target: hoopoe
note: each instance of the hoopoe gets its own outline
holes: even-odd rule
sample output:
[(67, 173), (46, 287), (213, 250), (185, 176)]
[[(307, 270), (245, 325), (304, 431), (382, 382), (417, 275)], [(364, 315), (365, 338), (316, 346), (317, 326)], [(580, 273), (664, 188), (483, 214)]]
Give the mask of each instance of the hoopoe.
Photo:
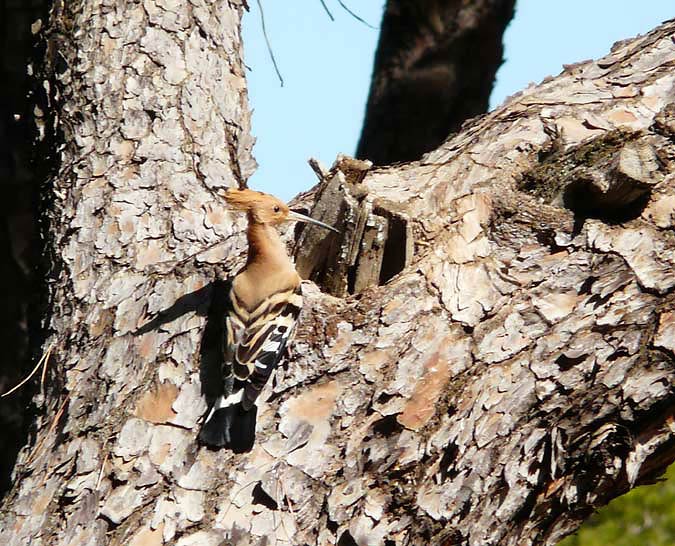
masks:
[(232, 209), (247, 213), (248, 225), (247, 233), (248, 255), (246, 263), (233, 279), (228, 296), (228, 307), (225, 318), (223, 357), (223, 392), (210, 409), (199, 436), (203, 443), (216, 447), (227, 447), (237, 452), (250, 451), (255, 440), (256, 400), (265, 384), (280, 361), (293, 332), (302, 304), (299, 276), (275, 227), (284, 222), (293, 220), (313, 223), (336, 232), (334, 228), (316, 220), (290, 210), (286, 204), (273, 196), (248, 189), (240, 190), (231, 189), (226, 192), (225, 199)]

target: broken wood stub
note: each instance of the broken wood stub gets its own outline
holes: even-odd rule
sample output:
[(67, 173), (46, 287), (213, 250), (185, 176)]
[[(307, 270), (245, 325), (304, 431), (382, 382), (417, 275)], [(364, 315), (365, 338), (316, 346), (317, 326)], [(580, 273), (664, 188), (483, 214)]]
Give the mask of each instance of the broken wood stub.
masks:
[(359, 293), (369, 287), (384, 284), (405, 268), (412, 260), (414, 249), (412, 230), (408, 218), (385, 201), (370, 194), (362, 181), (373, 164), (340, 155), (329, 171), (321, 174), (321, 182), (311, 216), (340, 229), (340, 236), (309, 225), (305, 226), (298, 239), (295, 258), (297, 269), (302, 278), (314, 281), (327, 292), (338, 297)]
[(664, 147), (663, 136), (652, 134), (613, 131), (601, 137), (573, 148), (554, 152), (540, 164), (522, 177), (520, 188), (539, 197), (546, 203), (567, 208), (582, 217), (595, 218), (610, 221), (626, 221), (639, 216), (643, 208), (647, 203), (653, 187), (662, 180), (665, 172), (664, 162), (655, 151)]

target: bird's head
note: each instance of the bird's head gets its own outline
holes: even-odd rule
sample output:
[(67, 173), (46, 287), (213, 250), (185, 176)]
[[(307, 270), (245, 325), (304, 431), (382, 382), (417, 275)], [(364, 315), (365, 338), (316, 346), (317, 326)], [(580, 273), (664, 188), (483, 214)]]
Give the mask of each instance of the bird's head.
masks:
[(248, 189), (239, 190), (237, 189), (228, 189), (225, 195), (225, 200), (232, 209), (246, 212), (254, 223), (266, 224), (275, 226), (287, 221), (301, 221), (315, 224), (338, 233), (336, 229), (324, 223), (289, 209), (289, 207), (281, 200), (271, 195), (261, 192)]

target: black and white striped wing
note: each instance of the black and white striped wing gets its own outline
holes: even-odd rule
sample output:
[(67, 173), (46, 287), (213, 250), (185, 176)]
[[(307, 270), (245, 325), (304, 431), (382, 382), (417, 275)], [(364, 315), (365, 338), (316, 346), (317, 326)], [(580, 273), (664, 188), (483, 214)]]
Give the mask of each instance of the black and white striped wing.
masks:
[(235, 382), (242, 382), (243, 394), (241, 402), (244, 409), (251, 409), (265, 384), (278, 365), (286, 349), (287, 344), (293, 334), (302, 303), (300, 288), (296, 290), (275, 294), (250, 313), (239, 309), (234, 294), (232, 298), (232, 313), (228, 316), (226, 326), (227, 331), (226, 364), (230, 363)]

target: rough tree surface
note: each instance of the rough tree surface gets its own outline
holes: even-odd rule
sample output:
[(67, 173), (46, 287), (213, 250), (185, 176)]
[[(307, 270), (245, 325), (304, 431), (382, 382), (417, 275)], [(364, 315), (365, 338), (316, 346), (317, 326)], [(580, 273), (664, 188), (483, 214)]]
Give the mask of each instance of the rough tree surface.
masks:
[[(301, 232), (297, 266), (315, 281), (303, 284), (306, 301), (290, 363), (262, 397), (256, 447), (246, 456), (204, 449), (197, 444), (198, 421), (205, 409), (199, 376), (208, 375), (213, 359), (210, 345), (221, 287), (212, 281), (242, 263), (243, 221), (224, 209), (215, 192), (246, 177), (251, 169), (249, 121), (240, 51), (240, 4), (199, 0), (110, 2), (56, 5), (49, 33), (61, 58), (53, 86), (59, 93), (59, 127), (64, 131), (61, 170), (54, 182), (48, 234), (53, 270), (46, 348), (53, 344), (34, 440), (20, 453), (14, 488), (3, 504), (0, 543), (15, 546), (289, 544), (345, 545), (501, 545), (554, 544), (600, 504), (661, 472), (675, 457), (675, 298), (674, 293), (675, 21), (616, 47), (606, 58), (569, 67), (559, 76), (524, 91), (417, 162), (383, 170), (343, 157), (329, 172), (314, 164), (322, 183), (300, 201), (319, 218), (342, 227), (342, 237)], [(226, 243), (185, 263), (171, 264), (222, 238)]]

